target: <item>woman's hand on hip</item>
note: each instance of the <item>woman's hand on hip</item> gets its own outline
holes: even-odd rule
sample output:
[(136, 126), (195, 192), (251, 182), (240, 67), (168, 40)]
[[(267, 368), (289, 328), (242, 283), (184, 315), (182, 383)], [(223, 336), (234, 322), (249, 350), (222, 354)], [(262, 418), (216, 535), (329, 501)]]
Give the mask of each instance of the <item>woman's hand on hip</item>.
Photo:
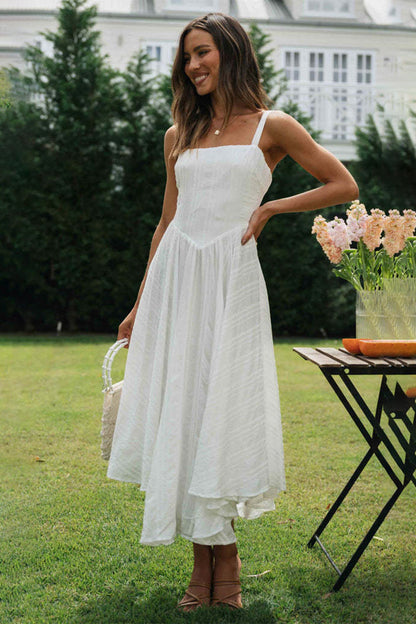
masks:
[(240, 242), (244, 245), (253, 235), (256, 241), (256, 243), (260, 234), (270, 217), (270, 215), (266, 214), (266, 210), (264, 208), (265, 204), (255, 209), (251, 216), (246, 230)]

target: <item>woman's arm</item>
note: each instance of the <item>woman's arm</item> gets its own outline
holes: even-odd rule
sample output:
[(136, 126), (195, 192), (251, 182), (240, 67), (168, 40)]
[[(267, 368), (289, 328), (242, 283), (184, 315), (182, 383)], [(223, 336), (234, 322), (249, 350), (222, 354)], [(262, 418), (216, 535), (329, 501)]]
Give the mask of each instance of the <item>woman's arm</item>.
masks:
[(314, 141), (311, 136), (302, 125), (289, 115), (282, 112), (278, 111), (272, 113), (269, 127), (269, 131), (272, 138), (286, 154), (290, 156), (307, 171), (321, 182), (323, 186), (290, 197), (268, 202), (263, 205), (270, 216), (281, 213), (294, 212), (300, 212), (328, 207), (356, 199), (359, 192), (357, 184), (352, 176), (345, 167), (334, 155)]
[(141, 283), (136, 301), (131, 311), (119, 326), (118, 339), (125, 338), (130, 339), (132, 329), (142, 293), (144, 288), (150, 265), (160, 242), (170, 222), (173, 218), (176, 212), (178, 190), (176, 185), (176, 181), (174, 168), (175, 160), (169, 157), (170, 152), (174, 143), (176, 130), (175, 126), (171, 126), (165, 133), (164, 144), (164, 153), (166, 172), (166, 182), (162, 212), (161, 217), (153, 235), (150, 248), (148, 261), (143, 279)]
[(277, 214), (309, 211), (323, 208), (354, 200), (358, 197), (359, 190), (355, 180), (345, 167), (334, 155), (314, 141), (311, 136), (302, 125), (289, 115), (280, 111), (273, 111), (269, 114), (267, 123), (268, 137), (271, 144), (280, 154), (280, 161), (286, 154), (290, 156), (307, 171), (321, 182), (323, 186), (292, 196), (267, 202), (258, 208), (253, 214), (248, 227), (242, 239), (243, 245), (253, 234), (257, 240), (264, 226), (271, 217)]

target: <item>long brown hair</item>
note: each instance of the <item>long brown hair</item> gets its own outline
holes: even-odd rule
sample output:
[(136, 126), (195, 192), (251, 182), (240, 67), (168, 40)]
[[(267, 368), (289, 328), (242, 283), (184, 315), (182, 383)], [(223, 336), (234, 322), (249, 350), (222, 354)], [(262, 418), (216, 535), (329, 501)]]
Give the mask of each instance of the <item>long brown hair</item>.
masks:
[(270, 100), (262, 87), (260, 72), (254, 49), (250, 39), (245, 30), (235, 18), (220, 12), (211, 12), (188, 23), (180, 35), (178, 47), (173, 66), (171, 83), (173, 92), (172, 116), (177, 129), (176, 138), (170, 155), (175, 158), (186, 149), (195, 147), (202, 136), (208, 131), (214, 114), (210, 94), (200, 96), (184, 70), (184, 41), (187, 34), (193, 29), (198, 28), (210, 33), (219, 52), (220, 60), (219, 66), (218, 91), (225, 104), (224, 126), (228, 122), (235, 99), (251, 109), (267, 109), (266, 102)]

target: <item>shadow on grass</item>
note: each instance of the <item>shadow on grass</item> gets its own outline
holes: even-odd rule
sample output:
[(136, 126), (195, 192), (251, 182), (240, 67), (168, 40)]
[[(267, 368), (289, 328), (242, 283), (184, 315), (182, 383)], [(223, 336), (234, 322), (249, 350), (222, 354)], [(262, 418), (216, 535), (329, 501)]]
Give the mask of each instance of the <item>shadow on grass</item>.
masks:
[(284, 564), (280, 567), (279, 581), (268, 583), (249, 581), (243, 594), (244, 609), (237, 611), (223, 607), (202, 607), (193, 612), (184, 613), (175, 607), (181, 596), (176, 585), (164, 584), (146, 592), (132, 581), (127, 584), (103, 588), (101, 595), (89, 595), (71, 614), (67, 621), (76, 624), (172, 624), (187, 622), (198, 624), (231, 624), (235, 622), (247, 624), (319, 624), (326, 622), (338, 624), (412, 624), (416, 621), (415, 566), (409, 566), (405, 556), (403, 562), (382, 568), (371, 562), (369, 570), (353, 572), (340, 592), (330, 593), (337, 576), (324, 560), (321, 567)]
[(92, 597), (83, 602), (77, 609), (70, 621), (77, 624), (165, 624), (187, 622), (205, 624), (223, 624), (236, 622), (248, 624), (274, 624), (280, 621), (273, 616), (271, 606), (264, 599), (257, 599), (239, 611), (230, 609), (226, 607), (202, 607), (193, 612), (184, 613), (176, 608), (177, 602), (181, 599), (177, 594), (177, 588), (166, 586), (144, 593), (132, 584), (108, 591), (105, 595)]
[[(286, 594), (292, 598), (292, 610), (287, 621), (311, 624), (320, 624), (324, 621), (333, 624), (412, 624), (416, 621), (416, 565), (410, 553), (404, 553), (398, 562), (381, 562), (377, 556), (367, 559), (367, 569), (355, 568), (337, 593), (331, 591), (338, 577), (325, 560), (322, 561), (322, 571), (308, 567), (295, 567), (287, 566), (282, 568), (282, 576), (286, 582)], [(285, 601), (284, 591), (281, 599)]]

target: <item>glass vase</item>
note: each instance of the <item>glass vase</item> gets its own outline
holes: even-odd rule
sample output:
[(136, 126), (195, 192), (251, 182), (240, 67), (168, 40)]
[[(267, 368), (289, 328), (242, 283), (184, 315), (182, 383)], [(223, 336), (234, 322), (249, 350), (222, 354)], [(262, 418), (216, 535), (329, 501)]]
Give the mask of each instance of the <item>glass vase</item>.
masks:
[(383, 289), (372, 291), (357, 291), (356, 310), (356, 337), (372, 339), (398, 339), (403, 340), (416, 339), (416, 278), (392, 278), (383, 280)]

